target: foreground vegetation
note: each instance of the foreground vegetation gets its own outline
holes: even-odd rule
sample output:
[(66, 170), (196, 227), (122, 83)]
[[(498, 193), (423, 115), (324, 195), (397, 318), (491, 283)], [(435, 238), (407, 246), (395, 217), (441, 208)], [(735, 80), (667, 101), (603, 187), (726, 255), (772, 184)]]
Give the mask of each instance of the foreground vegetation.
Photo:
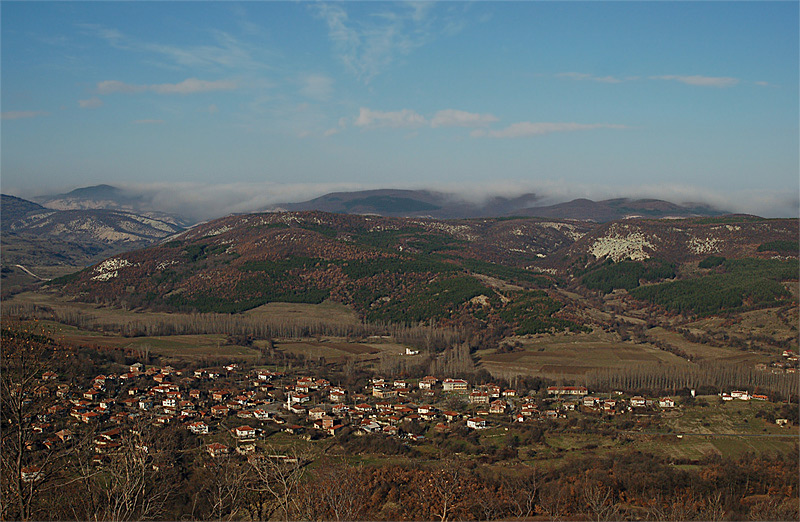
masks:
[[(157, 347), (147, 353), (58, 342), (50, 329), (28, 322), (18, 323), (7, 320), (3, 324), (2, 469), (3, 519), (35, 520), (142, 519), (415, 520), (487, 520), (517, 518), (623, 520), (792, 520), (798, 518), (798, 446), (795, 438), (774, 425), (775, 416), (796, 416), (796, 407), (776, 403), (707, 405), (717, 397), (692, 398), (683, 394), (678, 415), (660, 415), (645, 410), (608, 416), (591, 410), (570, 412), (558, 418), (517, 424), (496, 419), (488, 430), (470, 430), (457, 422), (444, 433), (413, 420), (403, 422), (402, 431), (421, 437), (414, 440), (383, 434), (362, 435), (350, 428), (332, 437), (310, 429), (306, 438), (281, 432), (281, 427), (295, 421), (291, 414), (283, 425), (228, 416), (211, 436), (198, 436), (186, 429), (186, 421), (161, 422), (162, 413), (141, 410), (113, 421), (68, 424), (71, 440), (44, 447), (49, 422), (61, 427), (63, 419), (50, 413), (53, 397), (41, 392), (54, 386), (41, 378), (47, 370), (58, 374), (57, 382), (88, 390), (98, 375), (120, 374), (145, 355), (161, 369), (166, 356), (186, 376), (208, 360), (160, 355)], [(243, 369), (274, 368), (281, 361), (291, 383), (298, 374), (324, 378), (349, 388), (365, 386), (381, 367), (369, 372), (347, 363), (324, 364), (280, 350), (280, 340), (273, 351), (261, 351), (256, 359), (234, 358)], [(206, 450), (210, 441), (230, 445), (234, 428), (255, 422), (260, 426), (254, 453), (211, 457)], [(453, 355), (447, 371), (441, 360), (428, 368), (478, 381), (492, 378), (475, 367), (466, 351)], [(545, 392), (548, 380), (515, 379), (516, 390), (544, 409), (551, 403)], [(634, 390), (650, 394), (664, 393), (663, 383), (642, 381)], [(472, 409), (457, 396), (444, 396), (440, 408)], [(236, 386), (233, 376), (204, 385), (216, 389)], [(124, 398), (129, 384), (117, 391)], [(513, 383), (492, 379), (505, 387)], [(125, 428), (113, 436), (113, 427)], [(201, 381), (189, 386), (203, 388)]]

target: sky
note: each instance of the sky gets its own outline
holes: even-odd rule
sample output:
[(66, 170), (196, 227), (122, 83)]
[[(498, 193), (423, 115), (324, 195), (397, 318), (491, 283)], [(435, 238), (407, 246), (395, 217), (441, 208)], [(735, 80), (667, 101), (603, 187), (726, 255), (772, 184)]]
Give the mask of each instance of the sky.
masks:
[(460, 193), (473, 198), (535, 191), (545, 204), (580, 197), (657, 197), (676, 202), (705, 202), (728, 210), (772, 217), (798, 216), (800, 148), (798, 93), (798, 2), (244, 2), (1, 2), (0, 185), (3, 193), (29, 197), (104, 183), (155, 194), (168, 211), (190, 206), (212, 213), (254, 210), (266, 204), (309, 199), (331, 191), (376, 188), (429, 188)]

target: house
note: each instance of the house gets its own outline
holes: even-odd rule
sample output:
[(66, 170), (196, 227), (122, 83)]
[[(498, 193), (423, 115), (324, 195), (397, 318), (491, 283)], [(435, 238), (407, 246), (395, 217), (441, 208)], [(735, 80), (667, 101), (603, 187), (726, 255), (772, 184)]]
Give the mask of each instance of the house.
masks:
[(101, 392), (97, 390), (93, 389), (87, 391), (83, 393), (83, 397), (88, 400), (92, 401), (99, 398), (101, 396)]
[(93, 411), (88, 411), (81, 414), (80, 417), (81, 421), (87, 424), (94, 421), (99, 421), (101, 417), (101, 414)]
[(56, 373), (51, 371), (47, 371), (42, 374), (42, 380), (45, 381), (56, 380), (58, 376), (57, 375)]
[(493, 398), (499, 398), (501, 394), (501, 390), (500, 386), (490, 384), (486, 386), (486, 390), (490, 397)]
[(507, 389), (502, 392), (502, 396), (505, 397), (516, 397), (516, 390), (512, 389)]
[(671, 408), (675, 407), (675, 402), (669, 397), (664, 397), (660, 399), (658, 403), (660, 408)]
[(226, 417), (229, 413), (229, 408), (224, 405), (215, 405), (210, 408), (212, 416), (217, 417)]
[(241, 426), (234, 428), (234, 436), (241, 440), (245, 440), (254, 439), (256, 435), (256, 431), (254, 428), (244, 425), (246, 426)]
[(735, 399), (744, 400), (746, 401), (751, 399), (749, 392), (745, 391), (737, 390), (730, 392), (731, 397)]
[(305, 403), (310, 401), (310, 396), (304, 393), (300, 393), (290, 392), (287, 397), (290, 404), (300, 403), (299, 404)]
[(323, 418), (326, 414), (326, 410), (321, 407), (316, 407), (309, 410), (308, 415), (310, 419), (315, 420)]
[(600, 399), (595, 397), (589, 396), (584, 396), (582, 400), (582, 403), (584, 407), (593, 408)]
[(334, 403), (341, 403), (345, 401), (346, 397), (346, 395), (344, 391), (336, 390), (332, 390), (329, 395), (329, 400)]
[(732, 401), (733, 399), (733, 398), (730, 394), (726, 393), (722, 393), (721, 396), (722, 400), (725, 401)]
[(256, 450), (256, 443), (248, 442), (246, 443), (242, 443), (238, 444), (235, 450), (238, 454), (245, 455), (254, 454)]
[(792, 424), (791, 423), (788, 419), (782, 418), (778, 419), (776, 419), (775, 422), (778, 426), (783, 427), (789, 426)]
[(334, 415), (340, 417), (348, 414), (350, 410), (349, 406), (342, 404), (336, 404), (331, 408), (333, 416)]
[(505, 414), (508, 404), (506, 401), (498, 399), (494, 401), (490, 404), (489, 414)]
[(433, 388), (437, 384), (438, 380), (435, 376), (427, 376), (419, 381), (418, 386), (420, 389), (429, 390)]
[(253, 413), (253, 417), (258, 420), (269, 420), (271, 416), (271, 412), (268, 411), (264, 409), (256, 409), (251, 413)]
[(366, 433), (373, 433), (378, 431), (382, 428), (377, 422), (371, 419), (363, 419), (360, 425), (359, 424), (359, 429)]
[(467, 420), (466, 424), (468, 428), (475, 429), (483, 429), (487, 428), (486, 420), (479, 417), (475, 417)]
[(453, 391), (458, 392), (466, 392), (468, 389), (468, 381), (461, 379), (456, 379), (448, 378), (443, 381), (443, 390), (447, 392)]
[(355, 406), (355, 410), (360, 413), (364, 413), (371, 412), (372, 410), (372, 406), (368, 404), (364, 403), (360, 403), (362, 404), (358, 404)]
[(42, 479), (43, 477), (42, 472), (40, 467), (36, 466), (26, 466), (21, 469), (21, 477), (22, 481), (27, 482), (34, 482)]
[(374, 386), (373, 389), (373, 396), (381, 399), (397, 397), (398, 393), (398, 390), (380, 386)]
[(114, 428), (104, 432), (99, 435), (100, 438), (110, 441), (119, 439), (121, 435), (121, 428)]
[(228, 454), (230, 450), (229, 447), (223, 444), (215, 442), (207, 445), (206, 448), (208, 452), (212, 458), (217, 458)]
[(644, 397), (640, 396), (635, 396), (630, 399), (630, 405), (633, 407), (645, 407), (646, 405), (646, 401)]
[(490, 400), (489, 392), (484, 391), (475, 391), (469, 394), (469, 402), (473, 404), (489, 404)]
[(199, 421), (197, 422), (193, 422), (188, 425), (188, 429), (192, 432), (196, 434), (209, 434), (209, 426), (205, 422)]
[(583, 396), (588, 394), (588, 388), (581, 386), (552, 386), (547, 388), (547, 393), (551, 395), (561, 396), (562, 395), (572, 395)]
[(460, 417), (460, 415), (458, 412), (450, 411), (444, 411), (443, 414), (448, 422), (452, 422)]

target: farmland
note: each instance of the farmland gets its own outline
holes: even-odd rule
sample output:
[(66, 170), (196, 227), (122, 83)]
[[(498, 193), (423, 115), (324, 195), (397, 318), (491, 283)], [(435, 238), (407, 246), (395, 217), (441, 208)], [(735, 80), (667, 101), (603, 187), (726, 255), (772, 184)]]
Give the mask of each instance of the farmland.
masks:
[(550, 336), (538, 336), (531, 338), (518, 339), (519, 348), (509, 353), (497, 353), (491, 349), (476, 352), (483, 366), (491, 371), (506, 374), (517, 373), (535, 375), (554, 379), (579, 376), (595, 369), (618, 369), (634, 365), (649, 364), (685, 367), (688, 363), (684, 360), (672, 354), (647, 345), (639, 345), (620, 341), (617, 336), (600, 332)]

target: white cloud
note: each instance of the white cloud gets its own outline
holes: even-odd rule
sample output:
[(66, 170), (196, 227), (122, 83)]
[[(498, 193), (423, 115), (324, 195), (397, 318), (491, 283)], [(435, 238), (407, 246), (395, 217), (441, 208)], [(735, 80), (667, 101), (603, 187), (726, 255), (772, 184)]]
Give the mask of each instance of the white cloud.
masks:
[(574, 72), (567, 72), (563, 73), (556, 74), (557, 77), (583, 81), (590, 81), (602, 83), (620, 83), (624, 80), (611, 76), (607, 76), (599, 77), (591, 74)]
[(561, 123), (555, 122), (518, 122), (510, 125), (504, 129), (496, 130), (478, 130), (472, 131), (471, 136), (476, 137), (507, 138), (513, 138), (530, 136), (543, 135), (558, 132), (568, 132), (599, 129), (603, 128), (612, 129), (625, 129), (627, 126), (616, 124), (586, 124), (567, 122)]
[(357, 20), (350, 19), (343, 3), (326, 3), (314, 4), (315, 11), (328, 25), (329, 37), (332, 41), (338, 57), (358, 78), (367, 83), (395, 62), (398, 58), (409, 54), (433, 39), (432, 18), (430, 14), (432, 6), (427, 3), (406, 3), (401, 10), (393, 11), (387, 10), (397, 4), (370, 3), (383, 10)]
[(139, 119), (141, 120), (136, 120), (131, 123), (138, 124), (163, 124), (165, 120), (159, 119)]
[(667, 75), (663, 75), (661, 76), (651, 76), (650, 79), (657, 80), (677, 81), (685, 84), (694, 86), (713, 87), (721, 88), (734, 86), (739, 83), (740, 79), (729, 77), (716, 77), (693, 75), (695, 76)]
[(333, 79), (324, 75), (314, 74), (310, 74), (301, 79), (302, 86), (300, 91), (304, 96), (322, 101), (328, 100), (332, 94), (333, 88)]
[(97, 108), (103, 106), (104, 102), (99, 98), (98, 99), (96, 96), (86, 100), (79, 100), (78, 103), (81, 108)]
[(114, 80), (99, 82), (97, 85), (97, 93), (103, 95), (115, 93), (120, 93), (131, 94), (143, 92), (154, 92), (158, 94), (189, 94), (201, 92), (208, 92), (229, 90), (233, 90), (237, 88), (236, 82), (228, 80), (211, 81), (201, 80), (194, 78), (190, 78), (176, 84), (161, 84), (141, 85), (129, 84), (119, 81)]
[(484, 114), (470, 113), (465, 111), (450, 109), (446, 109), (437, 112), (431, 120), (431, 127), (471, 127), (487, 125), (498, 120), (498, 118), (491, 114)]
[(32, 118), (49, 115), (49, 113), (42, 111), (9, 111), (3, 112), (0, 116), (1, 120), (10, 120)]
[[(171, 63), (158, 64), (171, 68), (200, 68), (208, 70), (218, 70), (222, 68), (255, 70), (267, 68), (263, 62), (253, 57), (254, 49), (247, 46), (228, 33), (221, 31), (211, 31), (211, 36), (216, 43), (182, 47), (149, 42), (143, 42), (128, 36), (115, 29), (95, 24), (81, 24), (80, 26), (88, 33), (106, 41), (110, 45), (117, 49), (140, 53), (150, 53), (159, 55)], [(258, 48), (257, 52), (265, 53), (264, 48)], [(258, 32), (257, 26), (250, 27)]]
[(360, 110), (359, 115), (354, 122), (355, 126), (368, 128), (383, 127), (399, 128), (404, 127), (417, 127), (425, 125), (427, 123), (424, 117), (414, 111), (407, 109), (391, 112), (375, 111), (362, 107)]

